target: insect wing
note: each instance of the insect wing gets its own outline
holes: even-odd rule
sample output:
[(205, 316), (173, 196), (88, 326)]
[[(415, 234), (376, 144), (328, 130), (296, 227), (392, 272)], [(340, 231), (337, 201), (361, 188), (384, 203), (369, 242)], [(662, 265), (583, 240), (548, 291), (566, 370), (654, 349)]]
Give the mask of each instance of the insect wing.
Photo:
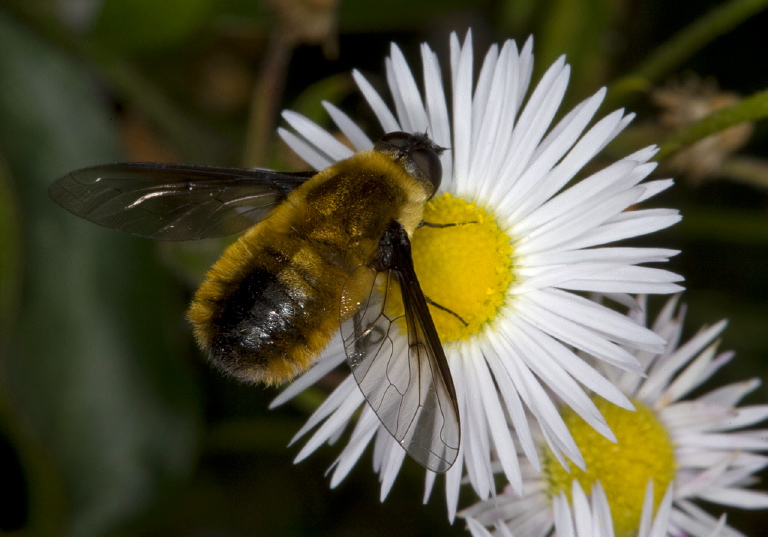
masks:
[[(460, 424), (457, 400), (449, 367), (425, 300), (417, 281), (408, 249), (405, 258), (395, 254), (392, 267), (376, 267), (376, 263), (358, 267), (351, 275), (342, 292), (342, 314), (358, 310), (342, 324), (342, 335), (349, 365), (364, 396), (384, 426), (416, 461), (430, 470), (440, 473), (447, 471), (457, 459), (460, 442)], [(402, 305), (396, 300), (398, 296), (402, 297)]]
[(293, 189), (305, 182), (315, 172), (283, 173), (267, 170), (196, 166), (160, 163), (121, 163), (80, 169), (63, 176), (51, 185), (49, 193), (53, 200), (69, 211), (94, 223), (149, 238), (163, 240), (188, 240), (225, 236), (244, 230), (260, 220)]

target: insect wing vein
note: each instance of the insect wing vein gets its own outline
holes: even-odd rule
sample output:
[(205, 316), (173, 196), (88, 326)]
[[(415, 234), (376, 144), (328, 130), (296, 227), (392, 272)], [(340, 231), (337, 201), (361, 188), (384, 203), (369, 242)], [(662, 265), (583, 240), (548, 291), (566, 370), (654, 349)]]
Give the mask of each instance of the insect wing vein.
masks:
[(446, 472), (457, 458), (460, 441), (460, 424), (455, 391), (446, 359), (424, 298), (413, 271), (409, 248), (392, 256), (381, 256), (392, 260), (391, 266), (383, 267), (378, 261), (359, 267), (350, 275), (342, 293), (342, 312), (358, 310), (342, 323), (342, 335), (349, 365), (364, 396), (385, 427), (417, 462), (434, 472)]
[(50, 196), (63, 207), (77, 215), (98, 224), (149, 238), (163, 240), (189, 240), (223, 236), (242, 231), (260, 220), (294, 188), (306, 181), (311, 174), (305, 173), (290, 174), (270, 171), (155, 163), (125, 163), (92, 167), (74, 171), (58, 179), (49, 189)]

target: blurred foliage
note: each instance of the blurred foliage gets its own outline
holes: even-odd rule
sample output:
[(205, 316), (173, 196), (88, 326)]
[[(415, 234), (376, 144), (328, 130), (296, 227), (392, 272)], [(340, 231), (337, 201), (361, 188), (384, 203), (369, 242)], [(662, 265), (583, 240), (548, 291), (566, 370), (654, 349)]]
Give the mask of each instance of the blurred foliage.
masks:
[(113, 51), (117, 54), (147, 54), (189, 39), (193, 33), (204, 25), (213, 4), (212, 0), (167, 0), (163, 2), (136, 2), (129, 0), (105, 0), (101, 5), (91, 32), (93, 39), (100, 45)]
[[(322, 395), (319, 387), (279, 411), (266, 410), (276, 391), (238, 385), (209, 370), (195, 349), (184, 319), (185, 303), (203, 272), (221, 250), (224, 241), (160, 245), (101, 229), (71, 217), (48, 200), (46, 189), (52, 180), (71, 169), (115, 160), (176, 160), (223, 165), (251, 163), (287, 168), (302, 167), (273, 135), (280, 109), (291, 108), (327, 125), (320, 99), (331, 100), (371, 127), (375, 123), (351, 84), (349, 72), (356, 67), (380, 84), (390, 41), (397, 41), (414, 65), (419, 65), (417, 43), (427, 40), (446, 59), (448, 33), (472, 27), (478, 52), (491, 42), (534, 35), (538, 71), (564, 53), (573, 67), (567, 102), (576, 103), (602, 85), (610, 86), (611, 107), (627, 106), (639, 113), (633, 127), (606, 151), (610, 157), (649, 143), (663, 144), (665, 157), (738, 122), (766, 117), (768, 73), (762, 62), (767, 2), (576, 0), (423, 1), (317, 0), (311, 5), (328, 23), (320, 34), (312, 34), (306, 8), (288, 23), (282, 14), (293, 5), (285, 1), (5, 0), (0, 6), (0, 332), (0, 458), (6, 502), (0, 508), (0, 530), (23, 535), (390, 535), (464, 534), (461, 523), (448, 525), (439, 485), (429, 506), (420, 506), (423, 471), (409, 460), (388, 500), (381, 505), (368, 454), (338, 490), (329, 491), (324, 473), (336, 451), (326, 448), (296, 467), (290, 462), (297, 449), (284, 447)], [(687, 277), (690, 330), (727, 316), (732, 320), (723, 345), (740, 356), (718, 381), (765, 375), (768, 352), (768, 219), (767, 126), (758, 120), (751, 140), (704, 177), (695, 179), (663, 159), (659, 174), (678, 176), (678, 186), (657, 203), (683, 210), (684, 223), (647, 240), (683, 251), (671, 267)], [(711, 78), (723, 89), (751, 97), (673, 131), (663, 125), (649, 96), (655, 85), (688, 72)], [(762, 532), (761, 514), (731, 513), (729, 521), (754, 536)]]

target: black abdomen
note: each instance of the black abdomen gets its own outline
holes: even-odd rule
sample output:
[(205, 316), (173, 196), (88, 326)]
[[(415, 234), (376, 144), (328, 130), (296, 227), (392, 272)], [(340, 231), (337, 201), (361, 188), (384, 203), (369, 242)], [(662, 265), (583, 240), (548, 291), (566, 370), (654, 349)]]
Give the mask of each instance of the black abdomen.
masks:
[(333, 261), (334, 256), (326, 249), (293, 234), (284, 235), (273, 230), (243, 236), (229, 248), (212, 269), (196, 295), (189, 313), (198, 340), (218, 368), (243, 380), (272, 384), (284, 381), (307, 369), (337, 331), (339, 324), (340, 291), (348, 271)]
[(285, 284), (279, 281), (278, 276), (263, 269), (258, 269), (246, 276), (240, 284), (236, 284), (232, 293), (219, 301), (212, 322), (213, 334), (210, 351), (212, 360), (219, 366), (238, 377), (242, 377), (244, 373), (255, 366), (266, 367), (274, 358), (288, 354), (294, 346), (304, 344), (303, 332), (300, 326), (306, 327), (305, 313), (307, 304), (297, 300)]

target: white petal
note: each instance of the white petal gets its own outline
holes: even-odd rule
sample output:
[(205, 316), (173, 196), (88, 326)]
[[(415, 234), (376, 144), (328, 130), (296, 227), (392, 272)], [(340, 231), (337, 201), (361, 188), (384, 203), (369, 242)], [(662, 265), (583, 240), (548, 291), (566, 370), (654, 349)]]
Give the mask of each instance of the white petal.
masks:
[[(542, 178), (537, 178), (532, 174), (521, 178), (520, 187), (516, 184), (506, 195), (500, 206), (510, 214), (511, 219), (518, 221), (525, 217), (551, 197), (571, 180), (585, 164), (591, 160), (599, 149), (603, 146), (615, 130), (622, 117), (620, 112), (616, 112), (600, 120), (582, 136), (578, 143), (569, 150), (567, 155)], [(597, 172), (602, 175), (606, 172)]]
[(278, 128), (278, 134), (295, 153), (311, 167), (316, 170), (323, 170), (335, 162), (332, 159), (316, 150), (314, 146), (311, 145), (291, 132), (282, 128)]
[(471, 33), (468, 32), (464, 47), (459, 50), (455, 49), (458, 42), (451, 41), (451, 52), (455, 62), (452, 70), (453, 82), (453, 135), (454, 173), (456, 180), (455, 187), (460, 190), (463, 181), (469, 177), (469, 170), (470, 160), (473, 148), (470, 125), (472, 124), (472, 87), (473, 65), (472, 44)]
[[(563, 345), (537, 330), (531, 330), (528, 334), (538, 341), (542, 348), (547, 349), (548, 356), (568, 374), (594, 392), (617, 406), (634, 411), (634, 407), (627, 397), (583, 360)], [(612, 434), (608, 438), (612, 438)]]
[(700, 401), (719, 405), (727, 407), (731, 407), (737, 405), (744, 397), (758, 388), (761, 384), (761, 380), (757, 378), (753, 378), (745, 381), (728, 385), (714, 390), (701, 397)]
[[(521, 349), (520, 354), (528, 368), (546, 383), (550, 389), (575, 411), (591, 426), (608, 439), (615, 442), (615, 437), (594, 404), (579, 386), (563, 369), (561, 365), (564, 360), (555, 353), (554, 345), (547, 345), (547, 337), (532, 338), (537, 332), (533, 330), (516, 330), (509, 335)], [(556, 350), (568, 351), (564, 346)], [(625, 405), (631, 407), (630, 401), (625, 401)], [(582, 361), (574, 356), (575, 361)]]
[(313, 452), (321, 445), (330, 439), (330, 437), (340, 429), (344, 428), (349, 422), (352, 416), (364, 401), (361, 394), (356, 386), (352, 386), (348, 381), (353, 378), (350, 374), (313, 414), (307, 422), (294, 437), (291, 443), (305, 434), (310, 430), (327, 414), (327, 420), (320, 426), (294, 460), (298, 462)]
[(513, 441), (499, 400), (499, 396), (489, 371), (485, 358), (476, 347), (472, 347), (474, 354), (470, 361), (473, 368), (473, 374), (477, 381), (489, 430), (493, 439), (496, 453), (503, 467), (506, 478), (513, 488), (517, 490), (522, 490), (522, 481), (516, 449)]
[(655, 210), (634, 210), (621, 213), (622, 219), (615, 218), (611, 221), (575, 239), (568, 245), (570, 249), (586, 248), (614, 242), (647, 234), (669, 227), (680, 221), (681, 217), (676, 210), (657, 209)]
[[(674, 493), (674, 489), (671, 484), (663, 497), (657, 511), (653, 525), (649, 537), (661, 536), (666, 535), (668, 526), (668, 521), (672, 511)], [(648, 487), (650, 492), (646, 494), (646, 501), (644, 505), (644, 510), (652, 511), (653, 505), (652, 486)], [(648, 483), (652, 485), (652, 481)]]
[(700, 332), (663, 361), (658, 362), (649, 372), (649, 376), (638, 395), (644, 400), (654, 400), (658, 398), (662, 390), (669, 384), (670, 380), (679, 370), (716, 337), (723, 331), (727, 323), (721, 322)]
[(504, 351), (498, 353), (506, 357), (503, 363), (519, 394), (539, 423), (544, 432), (549, 438), (553, 447), (561, 450), (578, 466), (583, 467), (584, 462), (580, 452), (552, 400), (548, 393), (543, 389), (538, 380), (523, 363), (524, 349), (519, 348), (518, 343), (510, 338), (498, 339), (498, 343), (503, 343)]
[(381, 485), (380, 500), (382, 503), (389, 494), (401, 467), (406, 455), (406, 451), (392, 438), (390, 444), (390, 448), (384, 453), (386, 453), (380, 474)]
[(768, 508), (768, 493), (761, 491), (755, 491), (731, 488), (729, 489), (720, 489), (713, 488), (700, 492), (700, 497), (705, 500), (724, 505), (734, 507), (745, 509), (764, 509)]
[(338, 366), (345, 361), (346, 357), (343, 351), (342, 342), (340, 335), (336, 335), (323, 354), (311, 368), (292, 382), (273, 400), (269, 406), (270, 410), (283, 404), (314, 384), (323, 377)]
[(466, 376), (467, 398), (468, 403), (462, 410), (463, 419), (462, 425), (467, 434), (462, 434), (462, 442), (464, 446), (464, 453), (468, 476), (478, 497), (485, 500), (494, 491), (493, 474), (490, 464), (490, 440), (482, 402), (481, 387), (477, 386), (477, 380), (471, 368), (471, 363), (475, 360), (471, 359), (466, 361), (466, 366), (463, 372)]
[(603, 306), (582, 297), (554, 289), (547, 289), (516, 298), (522, 303), (531, 302), (577, 324), (593, 330), (597, 333), (602, 334), (615, 342), (638, 348), (657, 352), (661, 349), (664, 342), (659, 336), (644, 327), (636, 325), (626, 317)]
[[(526, 413), (512, 378), (502, 363), (502, 358), (495, 350), (502, 345), (494, 338), (489, 349), (485, 349), (485, 359), (493, 374), (513, 426), (524, 453), (535, 469), (540, 470), (540, 464), (537, 449), (532, 436)], [(516, 493), (520, 494), (522, 490), (522, 485), (515, 480), (509, 479)]]
[(346, 114), (331, 103), (324, 101), (321, 103), (339, 129), (353, 145), (357, 151), (372, 149), (374, 144), (361, 128)]
[(352, 76), (361, 92), (379, 121), (385, 133), (403, 131), (397, 120), (381, 97), (372, 86), (359, 71), (354, 70)]
[(620, 247), (605, 247), (586, 250), (549, 251), (525, 256), (525, 266), (527, 267), (594, 262), (620, 263), (626, 265), (656, 262), (664, 262), (678, 254), (679, 250), (655, 248)]
[(683, 280), (682, 276), (665, 270), (647, 267), (628, 266), (612, 264), (604, 270), (598, 271), (576, 278), (560, 282), (557, 287), (563, 289), (599, 293), (603, 294), (610, 293), (639, 293), (668, 294), (680, 292), (683, 288), (675, 283)]
[(645, 182), (642, 186), (644, 187), (645, 191), (639, 202), (643, 202), (673, 186), (675, 180), (669, 179), (665, 179), (663, 180), (656, 180)]
[(486, 123), (486, 111), (494, 105), (493, 111), (497, 113), (498, 118), (499, 103), (490, 103), (489, 100), (490, 91), (492, 86), (492, 79), (498, 76), (501, 69), (497, 69), (498, 51), (498, 45), (492, 44), (487, 52), (479, 73), (473, 94), (473, 100), (472, 104), (473, 112), (473, 122), (471, 126), (472, 132), (473, 148), (476, 148), (473, 152), (472, 159), (476, 158), (477, 153), (484, 142), (486, 142), (485, 138), (488, 134), (485, 131), (486, 124), (492, 131), (493, 123)]
[(570, 537), (576, 535), (573, 518), (569, 503), (567, 498), (563, 492), (553, 498), (554, 518), (554, 524), (558, 536)]
[[(599, 532), (600, 537), (614, 537), (614, 533), (613, 524), (610, 507), (607, 497), (599, 481), (592, 486), (592, 501), (593, 525)], [(582, 537), (588, 537), (586, 535)]]
[(546, 225), (519, 236), (519, 230), (513, 230), (514, 236), (524, 237), (524, 241), (517, 245), (516, 252), (519, 256), (559, 247), (561, 245), (566, 244), (572, 249), (578, 238), (605, 224), (611, 218), (637, 201), (641, 192), (637, 187), (605, 201), (599, 206), (588, 205), (586, 207), (582, 205), (580, 210), (574, 210), (556, 217), (552, 214)]
[[(537, 86), (521, 114), (512, 136), (512, 143), (505, 155), (505, 165), (500, 169), (498, 176), (504, 179), (504, 193), (498, 204), (499, 210), (511, 215), (515, 219), (519, 219), (518, 215), (510, 210), (505, 204), (505, 200), (519, 207), (529, 194), (533, 183), (538, 179), (530, 174), (522, 183), (520, 175), (526, 171), (531, 157), (537, 145), (544, 135), (561, 102), (569, 78), (570, 70), (561, 57), (546, 72)], [(492, 199), (497, 199), (493, 192)]]
[(366, 406), (354, 429), (349, 441), (336, 460), (335, 467), (331, 480), (330, 487), (335, 488), (348, 474), (360, 458), (362, 453), (369, 444), (381, 423), (373, 412), (368, 406)]
[(345, 159), (351, 156), (354, 152), (317, 124), (305, 117), (289, 110), (285, 110), (282, 115), (288, 124), (297, 132), (312, 143), (315, 147), (333, 162)]
[(441, 157), (441, 161), (443, 169), (443, 178), (442, 191), (451, 190), (453, 186), (453, 153), (450, 126), (450, 121), (440, 67), (437, 57), (425, 43), (421, 46), (426, 105), (430, 128), (428, 134), (437, 145), (446, 149)]
[[(456, 193), (471, 198), (497, 200), (493, 193), (500, 183), (505, 184), (505, 181), (499, 181), (501, 171), (508, 160), (516, 130), (515, 126), (516, 118), (522, 98), (521, 92), (529, 80), (522, 80), (520, 59), (514, 41), (506, 41), (495, 64), (490, 85), (490, 92), (485, 99), (479, 97), (485, 94), (478, 88), (474, 101), (475, 107), (473, 118), (477, 119), (482, 114), (482, 120), (476, 121), (483, 126), (481, 130), (474, 129), (471, 181), (465, 181)], [(485, 61), (484, 67), (492, 62)]]
[[(463, 441), (459, 447), (459, 453), (456, 462), (445, 474), (446, 488), (446, 499), (449, 521), (453, 521), (455, 517), (457, 509), (460, 489), (464, 466), (465, 451), (465, 444)], [(467, 389), (465, 384), (466, 380), (462, 375), (457, 375), (453, 378), (460, 409), (465, 408), (465, 402)], [(447, 358), (451, 371), (461, 371), (461, 356), (448, 355)], [(462, 421), (462, 427), (466, 426)]]
[(429, 125), (425, 108), (414, 77), (400, 49), (393, 42), (391, 46), (390, 57), (387, 62), (387, 78), (396, 106), (401, 125), (406, 132), (425, 132)]
[(467, 516), (467, 528), (470, 532), (473, 537), (492, 537), (491, 533), (485, 529), (485, 527), (475, 519)]
[(687, 434), (685, 437), (686, 443), (695, 445), (698, 449), (702, 449), (706, 448), (732, 451), (739, 450), (768, 450), (768, 439), (758, 437), (754, 434), (744, 433), (729, 433), (727, 434)]
[(514, 310), (526, 321), (564, 342), (593, 356), (624, 369), (637, 372), (641, 371), (640, 365), (636, 358), (625, 349), (607, 340), (603, 335), (560, 315), (558, 311), (541, 306), (532, 301), (521, 301)]

